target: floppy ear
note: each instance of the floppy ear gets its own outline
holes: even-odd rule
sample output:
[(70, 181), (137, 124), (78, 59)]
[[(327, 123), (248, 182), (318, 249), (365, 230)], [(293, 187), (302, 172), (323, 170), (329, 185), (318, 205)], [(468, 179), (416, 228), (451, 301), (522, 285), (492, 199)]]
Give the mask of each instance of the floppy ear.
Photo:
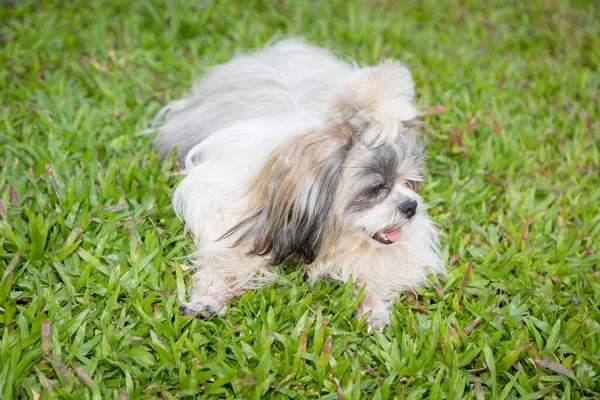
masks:
[(250, 246), (249, 255), (269, 256), (269, 264), (274, 266), (289, 262), (311, 264), (317, 257), (327, 235), (334, 235), (342, 214), (335, 210), (335, 201), (341, 169), (351, 145), (349, 139), (351, 135), (332, 135), (328, 132), (314, 131), (299, 135), (283, 144), (273, 152), (265, 165), (254, 179), (250, 187), (250, 198), (254, 206), (250, 215), (224, 234), (223, 238), (239, 233), (235, 245), (245, 243)]
[(342, 89), (330, 112), (330, 118), (334, 123), (347, 125), (353, 130), (357, 140), (370, 147), (376, 147), (386, 142), (393, 142), (397, 135), (409, 129), (407, 125), (414, 121), (418, 114), (417, 108), (414, 104), (414, 83), (410, 71), (399, 62), (389, 60), (373, 67), (369, 67), (359, 70), (349, 83)]

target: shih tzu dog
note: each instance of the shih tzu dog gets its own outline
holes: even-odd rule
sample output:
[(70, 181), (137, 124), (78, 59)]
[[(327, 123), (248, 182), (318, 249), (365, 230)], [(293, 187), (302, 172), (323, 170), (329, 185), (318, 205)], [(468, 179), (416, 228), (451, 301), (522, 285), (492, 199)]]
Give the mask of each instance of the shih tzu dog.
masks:
[(179, 307), (182, 313), (201, 316), (224, 315), (227, 302), (246, 290), (274, 278), (278, 265), (297, 265), (312, 279), (324, 276), (343, 281), (353, 278), (357, 289), (366, 286), (356, 313), (358, 317), (365, 315), (370, 328), (381, 329), (389, 323), (389, 305), (401, 293), (423, 284), (429, 273), (442, 273), (437, 228), (427, 217), (425, 205), (417, 190), (426, 176), (422, 141), (418, 132), (418, 111), (414, 103), (414, 84), (408, 69), (396, 61), (386, 61), (372, 67), (361, 68), (339, 60), (326, 50), (313, 47), (298, 40), (284, 40), (252, 54), (239, 55), (214, 69), (194, 84), (190, 97), (171, 103), (160, 112), (155, 121), (158, 132), (155, 145), (164, 156), (176, 147), (179, 160), (185, 165), (184, 178), (176, 189), (173, 201), (175, 210), (183, 219), (196, 244), (194, 282), (188, 302)]

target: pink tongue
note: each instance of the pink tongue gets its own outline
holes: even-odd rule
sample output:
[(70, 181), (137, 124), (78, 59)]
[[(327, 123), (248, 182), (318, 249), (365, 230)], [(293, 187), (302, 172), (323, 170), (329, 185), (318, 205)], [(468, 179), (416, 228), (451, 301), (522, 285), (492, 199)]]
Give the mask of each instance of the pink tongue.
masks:
[(392, 242), (394, 242), (400, 239), (402, 231), (402, 229), (401, 228), (397, 228), (390, 231), (387, 231), (383, 233), (388, 240)]

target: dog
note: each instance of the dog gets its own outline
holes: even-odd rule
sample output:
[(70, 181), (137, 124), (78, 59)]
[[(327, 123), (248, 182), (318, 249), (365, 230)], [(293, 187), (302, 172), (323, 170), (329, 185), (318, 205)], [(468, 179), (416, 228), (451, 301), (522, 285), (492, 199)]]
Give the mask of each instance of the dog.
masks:
[(340, 60), (327, 50), (312, 46), (299, 39), (288, 39), (267, 46), (256, 52), (238, 55), (225, 64), (216, 67), (194, 84), (190, 97), (169, 103), (156, 117), (154, 127), (158, 132), (155, 142), (156, 150), (165, 157), (176, 147), (177, 158), (184, 166), (182, 180), (175, 189), (173, 205), (195, 242), (193, 286), (188, 299), (180, 308), (182, 314), (206, 317), (225, 314), (227, 304), (246, 290), (275, 279), (278, 265), (292, 265), (301, 268), (310, 279), (327, 277), (342, 281), (353, 279), (357, 291), (365, 285), (363, 296), (356, 311), (357, 317), (365, 316), (369, 329), (382, 329), (390, 323), (390, 305), (402, 293), (424, 284), (430, 274), (443, 274), (437, 226), (428, 218), (425, 203), (417, 192), (426, 176), (424, 148), (411, 73), (402, 63), (390, 60), (365, 68)]

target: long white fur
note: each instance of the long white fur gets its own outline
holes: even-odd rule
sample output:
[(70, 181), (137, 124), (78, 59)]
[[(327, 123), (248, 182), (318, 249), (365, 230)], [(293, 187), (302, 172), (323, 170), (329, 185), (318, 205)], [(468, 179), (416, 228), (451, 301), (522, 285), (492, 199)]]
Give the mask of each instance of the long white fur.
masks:
[[(337, 59), (327, 51), (310, 46), (298, 40), (285, 40), (256, 53), (238, 55), (227, 63), (214, 68), (209, 74), (196, 82), (188, 99), (179, 100), (166, 107), (168, 111), (156, 142), (158, 149), (165, 152), (178, 145), (178, 154), (188, 154), (190, 137), (195, 137), (200, 140), (238, 122), (302, 111), (319, 115), (329, 106), (332, 99), (331, 89), (340, 86), (355, 72), (355, 68)], [(188, 160), (193, 160), (193, 152), (188, 155)], [(161, 117), (157, 122), (163, 122)]]
[[(375, 114), (358, 116), (378, 121), (371, 129), (368, 140), (375, 144), (388, 140), (401, 122), (415, 117), (413, 80), (406, 68), (385, 69), (359, 68), (339, 60), (326, 50), (316, 48), (297, 40), (287, 40), (250, 55), (240, 55), (213, 70), (195, 84), (189, 98), (172, 103), (161, 117), (157, 146), (163, 153), (179, 145), (179, 157), (185, 160), (184, 178), (175, 191), (173, 202), (175, 208), (196, 240), (195, 264), (197, 268), (188, 306), (197, 311), (206, 307), (223, 309), (224, 304), (238, 292), (263, 279), (272, 279), (273, 272), (260, 257), (246, 257), (244, 248), (231, 248), (236, 236), (220, 241), (216, 240), (241, 219), (249, 206), (246, 188), (275, 148), (284, 141), (301, 131), (326, 124), (330, 108), (342, 92), (354, 91), (357, 100), (368, 94), (357, 89), (363, 81), (378, 91), (393, 70), (395, 85), (382, 90), (394, 91), (385, 103), (364, 112)], [(382, 245), (354, 231), (342, 234), (336, 242), (322, 252), (314, 263), (305, 267), (311, 279), (326, 276), (344, 281), (353, 276), (358, 283), (366, 283), (365, 299), (357, 313), (370, 313), (370, 325), (380, 328), (389, 323), (388, 304), (403, 291), (413, 289), (425, 282), (429, 273), (443, 273), (443, 267), (440, 261), (437, 230), (422, 211), (403, 230), (402, 240), (389, 246)]]

